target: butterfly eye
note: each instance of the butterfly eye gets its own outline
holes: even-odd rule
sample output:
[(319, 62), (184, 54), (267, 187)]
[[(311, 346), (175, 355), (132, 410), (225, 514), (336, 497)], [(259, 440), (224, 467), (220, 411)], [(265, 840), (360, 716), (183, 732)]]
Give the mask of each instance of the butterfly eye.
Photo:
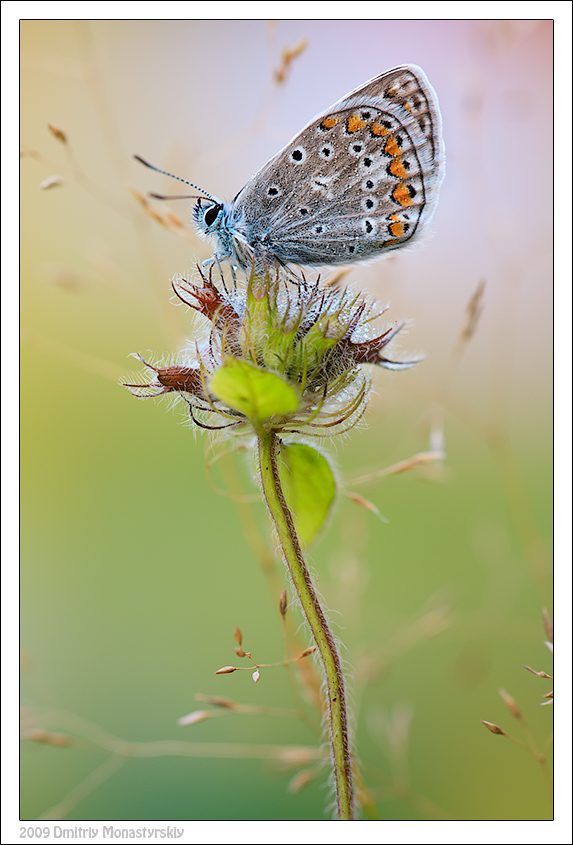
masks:
[(204, 215), (204, 221), (206, 226), (209, 227), (214, 223), (218, 216), (219, 212), (222, 208), (222, 204), (216, 204), (211, 206), (206, 211)]

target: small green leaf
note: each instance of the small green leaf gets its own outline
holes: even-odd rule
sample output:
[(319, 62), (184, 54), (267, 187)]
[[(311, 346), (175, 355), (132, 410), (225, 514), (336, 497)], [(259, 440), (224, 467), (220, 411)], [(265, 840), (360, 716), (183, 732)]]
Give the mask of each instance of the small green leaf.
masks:
[(229, 357), (210, 379), (209, 388), (215, 395), (230, 407), (241, 412), (255, 423), (262, 421), (271, 416), (287, 414), (295, 411), (298, 406), (298, 396), (295, 390), (279, 376), (267, 370), (262, 369), (243, 360), (234, 359)]
[(305, 444), (298, 444), (281, 445), (281, 455), (282, 459), (280, 471), (288, 505), (295, 515), (297, 532), (305, 546), (309, 546), (317, 537), (324, 525), (334, 503), (336, 492), (336, 482), (328, 461), (315, 449)]

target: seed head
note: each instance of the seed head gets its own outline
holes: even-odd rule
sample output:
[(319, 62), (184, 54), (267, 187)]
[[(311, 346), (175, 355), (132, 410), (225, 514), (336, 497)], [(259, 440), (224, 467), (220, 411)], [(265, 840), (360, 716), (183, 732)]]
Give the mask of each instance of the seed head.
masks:
[(326, 436), (346, 431), (360, 419), (365, 409), (370, 389), (370, 381), (363, 365), (371, 364), (395, 370), (411, 367), (416, 361), (399, 362), (386, 357), (385, 349), (404, 325), (392, 325), (377, 333), (371, 327), (377, 316), (373, 303), (347, 289), (321, 286), (318, 280), (311, 285), (303, 278), (293, 281), (254, 267), (244, 289), (226, 283), (222, 274), (218, 285), (213, 280), (212, 268), (208, 275), (199, 269), (199, 284), (183, 278), (172, 282), (173, 290), (179, 299), (203, 317), (209, 330), (207, 342), (164, 366), (150, 363), (138, 355), (152, 377), (148, 382), (124, 384), (139, 398), (159, 397), (167, 393), (177, 394), (186, 402), (193, 421), (205, 429), (228, 428), (244, 433), (246, 427), (256, 431), (292, 432)]

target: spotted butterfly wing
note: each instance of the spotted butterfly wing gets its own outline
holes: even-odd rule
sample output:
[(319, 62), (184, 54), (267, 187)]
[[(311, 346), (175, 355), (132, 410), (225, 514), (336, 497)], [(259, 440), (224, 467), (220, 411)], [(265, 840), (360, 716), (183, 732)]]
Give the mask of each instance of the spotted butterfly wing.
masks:
[(238, 263), (245, 267), (254, 255), (276, 264), (315, 265), (342, 264), (371, 259), (404, 245), (417, 236), (433, 215), (445, 168), (440, 114), (435, 93), (420, 68), (411, 65), (389, 70), (350, 93), (312, 121), (282, 150), (251, 178), (232, 203), (225, 205), (225, 225)]

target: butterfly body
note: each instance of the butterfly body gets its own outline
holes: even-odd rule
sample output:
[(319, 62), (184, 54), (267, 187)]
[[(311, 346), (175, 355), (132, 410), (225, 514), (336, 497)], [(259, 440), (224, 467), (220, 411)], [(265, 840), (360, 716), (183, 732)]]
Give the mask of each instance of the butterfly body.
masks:
[(255, 258), (275, 266), (340, 265), (370, 260), (415, 240), (433, 217), (444, 172), (444, 149), (441, 131), (441, 118), (435, 94), (421, 69), (413, 65), (393, 69), (371, 80), (313, 119), (299, 134), (254, 175), (232, 201), (226, 204), (214, 198), (199, 198), (192, 214), (202, 234), (215, 239), (214, 261), (247, 268)]

